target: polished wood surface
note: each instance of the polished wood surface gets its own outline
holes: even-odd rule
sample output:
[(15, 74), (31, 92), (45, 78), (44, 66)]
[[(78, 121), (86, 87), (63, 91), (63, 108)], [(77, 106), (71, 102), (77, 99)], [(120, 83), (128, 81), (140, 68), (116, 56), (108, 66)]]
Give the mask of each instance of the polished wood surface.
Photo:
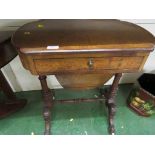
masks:
[(110, 51), (119, 51), (123, 49), (128, 50), (137, 50), (141, 49), (145, 50), (149, 50), (153, 49), (154, 41), (152, 34), (145, 30), (139, 26), (124, 21), (116, 20), (69, 20), (63, 19), (65, 20), (42, 20), (29, 23), (23, 26), (17, 31), (13, 37), (13, 43), (16, 47), (20, 49), (21, 52), (29, 54), (30, 53), (42, 53), (42, 54), (50, 52), (76, 52), (93, 51), (97, 52)]
[(115, 74), (108, 73), (106, 74), (101, 73), (97, 74), (83, 74), (85, 75), (78, 73), (80, 74), (76, 73), (78, 74), (68, 74), (70, 75), (66, 74), (56, 75), (57, 80), (60, 82), (61, 86), (65, 87), (63, 88), (76, 89), (76, 90), (83, 89), (91, 89), (102, 86), (105, 83)]
[[(151, 51), (153, 51), (155, 43), (153, 35), (144, 29), (134, 24), (118, 20), (39, 20), (41, 21), (32, 22), (25, 25), (16, 31), (12, 38), (12, 42), (19, 52), (19, 53), (23, 66), (34, 75), (39, 75), (39, 77), (43, 91), (44, 101), (44, 110), (43, 114), (45, 121), (45, 134), (50, 134), (50, 110), (51, 106), (54, 101), (54, 94), (51, 95), (48, 88), (46, 80), (46, 75), (56, 75), (58, 80), (64, 88), (79, 89), (87, 89), (99, 87), (109, 80), (114, 75), (115, 77), (113, 83), (107, 93), (101, 93), (101, 98), (105, 96), (109, 114), (109, 132), (114, 134), (114, 124), (113, 120), (116, 109), (116, 105), (115, 98), (119, 81), (123, 73), (138, 72), (142, 69)], [(79, 101), (94, 101), (94, 99), (79, 99)], [(73, 102), (76, 100), (69, 100), (69, 102)], [(61, 102), (66, 102), (66, 100), (61, 100)], [(95, 100), (101, 100), (99, 98)]]
[[(17, 49), (19, 50), (19, 54), (22, 62), (25, 68), (31, 71), (31, 73), (35, 75), (52, 74), (57, 74), (79, 72), (84, 73), (103, 72), (107, 71), (111, 73), (122, 72), (122, 68), (126, 72), (134, 72), (139, 70), (143, 66), (140, 64), (144, 64), (147, 57), (154, 47), (154, 37), (147, 31), (137, 25), (122, 21), (116, 20), (41, 20), (29, 23), (23, 26), (16, 31), (12, 38), (12, 42)], [(89, 66), (90, 61), (92, 61), (92, 67)], [(51, 49), (47, 48), (50, 47)]]
[[(150, 52), (150, 50), (146, 51), (145, 52), (140, 50), (141, 51), (132, 51), (128, 52), (120, 51), (114, 53), (110, 52), (102, 53), (91, 53), (93, 52), (87, 53), (64, 53), (62, 54), (58, 53), (58, 54), (54, 53), (48, 54), (50, 53), (41, 54), (43, 53), (37, 54), (30, 54), (28, 55), (21, 52), (18, 52), (24, 67), (29, 70), (32, 74), (36, 75), (51, 74), (56, 74), (71, 73), (75, 72), (88, 73), (92, 73), (99, 72), (97, 73), (106, 72), (115, 73), (116, 71), (118, 72), (122, 72), (122, 68), (124, 72), (135, 72), (141, 69), (143, 66)], [(91, 60), (92, 65), (90, 68), (89, 64)], [(129, 64), (131, 65), (126, 65)]]
[(43, 115), (45, 122), (45, 127), (46, 129), (44, 133), (45, 135), (49, 135), (51, 133), (50, 129), (51, 125), (50, 121), (51, 119), (51, 109), (53, 102), (53, 95), (48, 87), (46, 79), (46, 76), (39, 76), (39, 78), (41, 85), (43, 89), (42, 88), (42, 93), (44, 100)]
[[(38, 74), (47, 74), (45, 75), (52, 74), (64, 73), (83, 72), (87, 73), (90, 72), (100, 72), (108, 70), (115, 72), (122, 69), (126, 70), (126, 73), (129, 70), (133, 70), (137, 71), (141, 65), (144, 59), (144, 56), (134, 57), (127, 57), (123, 56), (125, 57), (111, 57), (93, 58), (75, 58), (57, 59), (46, 59), (34, 60), (35, 67)], [(89, 64), (92, 63), (91, 65)]]

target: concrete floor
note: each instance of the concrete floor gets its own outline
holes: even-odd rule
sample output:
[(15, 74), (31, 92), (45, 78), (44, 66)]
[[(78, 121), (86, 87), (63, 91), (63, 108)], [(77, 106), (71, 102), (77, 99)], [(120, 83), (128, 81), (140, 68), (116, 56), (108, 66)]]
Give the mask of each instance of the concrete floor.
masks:
[[(58, 103), (54, 105), (52, 112), (52, 134), (55, 135), (107, 135), (108, 133), (107, 112), (104, 104), (98, 103), (90, 103), (68, 104), (60, 104)], [(44, 128), (44, 122), (42, 116), (42, 102), (43, 102), (40, 91), (31, 91), (27, 92), (21, 92), (16, 94), (20, 98), (25, 98), (28, 100), (28, 104), (21, 110), (5, 118), (0, 120), (0, 135), (28, 135), (32, 134), (39, 135), (43, 134)], [(117, 112), (115, 117), (115, 121), (116, 135), (155, 135), (155, 115), (146, 118), (138, 115), (131, 111), (127, 106), (126, 100), (131, 89), (133, 85), (129, 84), (124, 85), (120, 85), (117, 97)], [(62, 90), (56, 90), (56, 98), (61, 99), (65, 98), (92, 97), (99, 94), (97, 90), (79, 91), (74, 91), (66, 90), (60, 89)]]

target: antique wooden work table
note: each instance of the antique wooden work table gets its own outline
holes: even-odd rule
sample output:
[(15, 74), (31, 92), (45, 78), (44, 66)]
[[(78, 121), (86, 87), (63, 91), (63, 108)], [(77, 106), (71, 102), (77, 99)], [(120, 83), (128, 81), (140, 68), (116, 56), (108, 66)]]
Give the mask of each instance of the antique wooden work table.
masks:
[(54, 98), (54, 91), (48, 88), (46, 80), (46, 75), (56, 75), (58, 80), (64, 88), (77, 89), (88, 89), (100, 87), (114, 75), (115, 77), (111, 86), (107, 93), (100, 95), (102, 97), (85, 99), (61, 100), (58, 101), (62, 103), (69, 102), (71, 103), (81, 101), (94, 101), (96, 100), (101, 101), (105, 98), (105, 102), (108, 108), (109, 118), (109, 131), (112, 135), (115, 132), (113, 120), (116, 109), (115, 98), (116, 93), (119, 81), (122, 75), (122, 73), (137, 72), (141, 70), (149, 54), (154, 48), (154, 39), (152, 35), (144, 29), (136, 25), (127, 22), (116, 20), (41, 20), (39, 21), (31, 22), (18, 29), (12, 37), (12, 42), (19, 52), (20, 57), (24, 67), (34, 75), (39, 75), (39, 79), (41, 83), (44, 100), (44, 109), (43, 114), (45, 122), (45, 134), (50, 134), (50, 127), (51, 111), (52, 104), (57, 101)]

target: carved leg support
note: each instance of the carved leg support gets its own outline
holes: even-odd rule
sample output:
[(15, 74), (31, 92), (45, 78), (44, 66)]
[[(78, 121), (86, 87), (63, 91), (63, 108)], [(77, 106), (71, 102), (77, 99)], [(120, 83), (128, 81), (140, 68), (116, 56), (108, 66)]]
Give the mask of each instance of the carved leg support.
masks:
[(50, 123), (51, 119), (51, 108), (52, 104), (53, 96), (50, 90), (47, 85), (46, 76), (39, 76), (39, 78), (42, 88), (42, 92), (44, 100), (43, 116), (45, 121), (45, 130), (44, 134), (46, 135), (50, 135), (51, 133), (51, 121)]
[(119, 81), (122, 75), (121, 73), (117, 73), (116, 75), (115, 73), (115, 77), (111, 87), (110, 86), (110, 90), (107, 96), (106, 103), (106, 104), (108, 108), (109, 117), (108, 115), (109, 119), (108, 117), (109, 120), (109, 132), (110, 134), (114, 134), (115, 133), (114, 120), (114, 116), (116, 112), (116, 108), (115, 97), (117, 92)]

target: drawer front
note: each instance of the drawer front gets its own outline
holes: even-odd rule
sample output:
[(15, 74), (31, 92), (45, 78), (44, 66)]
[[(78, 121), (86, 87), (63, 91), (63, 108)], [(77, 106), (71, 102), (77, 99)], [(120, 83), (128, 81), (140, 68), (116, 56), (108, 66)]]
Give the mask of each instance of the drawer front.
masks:
[(87, 72), (101, 70), (138, 70), (140, 67), (143, 61), (144, 57), (141, 56), (137, 57), (112, 57), (94, 58), (74, 58), (56, 59), (34, 59), (35, 67), (38, 73), (55, 73), (74, 72), (79, 71), (83, 72), (83, 71)]

